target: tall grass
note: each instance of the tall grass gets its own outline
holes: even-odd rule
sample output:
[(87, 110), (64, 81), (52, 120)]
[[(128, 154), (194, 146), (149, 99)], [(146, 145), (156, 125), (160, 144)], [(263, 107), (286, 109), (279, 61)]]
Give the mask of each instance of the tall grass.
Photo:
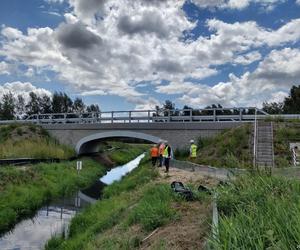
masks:
[(274, 137), (275, 165), (278, 167), (287, 167), (291, 166), (291, 163), (292, 159), (290, 150), (289, 145), (290, 142), (299, 142), (300, 140), (300, 122), (294, 122), (288, 122), (277, 123), (275, 124)]
[(18, 158), (22, 157), (35, 158), (55, 158), (66, 159), (71, 157), (75, 155), (75, 151), (70, 147), (66, 145), (59, 144), (58, 141), (51, 137), (48, 132), (41, 127), (34, 125), (10, 124), (12, 125), (4, 125), (0, 126), (0, 158)]
[(103, 195), (104, 198), (108, 198), (120, 194), (121, 192), (125, 192), (130, 191), (136, 188), (137, 187), (147, 183), (158, 176), (158, 171), (153, 169), (149, 167), (149, 158), (144, 158), (141, 162), (139, 167), (135, 169), (128, 175), (122, 178), (122, 180), (118, 182), (114, 182), (114, 183), (104, 188)]
[(295, 249), (299, 248), (300, 240), (300, 182), (293, 180), (289, 180), (277, 177), (263, 176), (254, 175), (256, 176), (246, 176), (240, 178), (231, 185), (219, 189), (219, 193), (218, 204), (220, 213), (219, 232), (219, 241), (212, 239), (213, 246), (217, 249)]
[(250, 147), (251, 125), (247, 124), (239, 127), (224, 131), (213, 138), (203, 138), (198, 140), (198, 155), (195, 162), (199, 164), (209, 165), (217, 167), (238, 168), (251, 168), (251, 152)]
[[(106, 198), (100, 201), (86, 209), (81, 213), (75, 216), (71, 221), (69, 238), (66, 240), (60, 237), (51, 239), (47, 244), (46, 249), (77, 249), (91, 249), (86, 245), (91, 243), (91, 248), (94, 248), (93, 241), (94, 243), (98, 234), (116, 225), (126, 214), (127, 209), (139, 200), (143, 194), (143, 187), (140, 191), (141, 184), (146, 180), (151, 180), (156, 174), (152, 175), (153, 168), (148, 171), (144, 170), (149, 166), (148, 162), (143, 162), (140, 167), (129, 174), (120, 181), (113, 184), (112, 187), (107, 187), (104, 191)], [(144, 176), (144, 181), (138, 180), (142, 172)], [(138, 171), (139, 168), (143, 170)], [(99, 247), (95, 247), (96, 250)]]
[(28, 140), (28, 139), (15, 142), (7, 139), (5, 143), (0, 144), (0, 158), (19, 158), (23, 157), (34, 158), (52, 158), (67, 159), (75, 155), (75, 151), (72, 148), (65, 145), (60, 145), (55, 141), (51, 139), (47, 138), (37, 138), (39, 139)]
[(128, 162), (134, 158), (131, 156), (137, 156), (140, 154), (141, 154), (149, 149), (149, 147), (148, 145), (140, 144), (134, 144), (118, 142), (109, 142), (111, 143), (109, 144), (119, 150), (114, 150), (110, 152), (107, 153), (110, 159), (118, 164), (122, 165)]
[(171, 203), (174, 199), (174, 195), (172, 191), (168, 185), (161, 184), (150, 188), (143, 194), (143, 197), (137, 205), (132, 211), (129, 217), (129, 221), (128, 221), (130, 225), (135, 224), (141, 224), (142, 228), (147, 231), (150, 231), (158, 227), (163, 225), (176, 218), (176, 214), (175, 210), (171, 208)]

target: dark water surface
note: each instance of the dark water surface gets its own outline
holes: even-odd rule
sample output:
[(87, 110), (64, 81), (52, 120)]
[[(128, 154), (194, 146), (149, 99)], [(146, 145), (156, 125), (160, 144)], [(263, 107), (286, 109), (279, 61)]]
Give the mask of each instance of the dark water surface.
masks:
[(43, 249), (46, 242), (54, 235), (60, 235), (64, 232), (68, 236), (68, 227), (71, 220), (81, 209), (98, 200), (101, 199), (103, 187), (121, 179), (125, 175), (137, 167), (144, 156), (144, 154), (140, 155), (140, 156), (124, 165), (112, 169), (104, 176), (87, 189), (78, 191), (75, 195), (66, 199), (59, 199), (40, 209), (33, 218), (24, 220), (17, 224), (13, 230), (0, 238), (0, 250), (30, 250)]

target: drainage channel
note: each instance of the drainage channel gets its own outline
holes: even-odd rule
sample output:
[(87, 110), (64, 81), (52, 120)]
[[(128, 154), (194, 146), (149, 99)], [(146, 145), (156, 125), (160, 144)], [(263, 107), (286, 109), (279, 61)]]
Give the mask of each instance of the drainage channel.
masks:
[(14, 229), (3, 236), (0, 240), (0, 250), (34, 250), (43, 249), (45, 244), (52, 236), (64, 234), (68, 236), (68, 230), (71, 219), (81, 210), (85, 207), (100, 200), (102, 196), (102, 191), (104, 187), (113, 183), (113, 182), (121, 180), (122, 177), (129, 173), (139, 165), (145, 154), (142, 154), (135, 159), (121, 166), (112, 169), (105, 175), (88, 188), (79, 191), (73, 196), (63, 199), (54, 200), (48, 205), (41, 208), (32, 218), (24, 220), (17, 224)]

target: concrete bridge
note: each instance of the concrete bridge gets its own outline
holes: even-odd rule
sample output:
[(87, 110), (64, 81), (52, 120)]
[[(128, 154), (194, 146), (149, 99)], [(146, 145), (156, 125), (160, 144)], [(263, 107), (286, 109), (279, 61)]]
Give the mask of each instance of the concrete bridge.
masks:
[(50, 134), (59, 140), (59, 142), (73, 146), (78, 154), (97, 152), (97, 146), (100, 141), (111, 138), (134, 138), (143, 140), (154, 143), (157, 143), (161, 140), (167, 140), (173, 148), (182, 148), (188, 145), (191, 139), (197, 140), (200, 137), (211, 137), (219, 133), (225, 129), (229, 129), (241, 125), (241, 122), (206, 122), (204, 123), (138, 123), (124, 124), (120, 123), (110, 124), (46, 124), (42, 125)]
[(77, 154), (97, 152), (97, 146), (99, 142), (111, 138), (135, 138), (154, 143), (158, 143), (161, 139), (169, 142), (173, 148), (182, 148), (186, 147), (191, 139), (197, 140), (200, 137), (209, 137), (214, 136), (224, 130), (239, 126), (246, 122), (253, 123), (258, 120), (265, 120), (266, 118), (295, 119), (300, 119), (300, 115), (270, 115), (263, 111), (256, 108), (246, 107), (248, 108), (220, 108), (202, 109), (164, 110), (112, 111), (108, 112), (49, 114), (37, 114), (29, 116), (26, 120), (4, 121), (0, 121), (0, 124), (6, 124), (14, 122), (26, 123), (33, 123), (41, 125), (62, 143), (72, 145), (76, 150)]

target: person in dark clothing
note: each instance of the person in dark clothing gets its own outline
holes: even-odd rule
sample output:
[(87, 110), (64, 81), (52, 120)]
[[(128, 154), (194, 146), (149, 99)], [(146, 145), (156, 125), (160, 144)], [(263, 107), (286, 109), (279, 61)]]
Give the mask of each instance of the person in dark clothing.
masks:
[(170, 163), (171, 155), (171, 151), (172, 153), (170, 145), (167, 142), (165, 145), (164, 153), (163, 153), (165, 168), (166, 166), (166, 171), (164, 172), (168, 173), (169, 171)]

